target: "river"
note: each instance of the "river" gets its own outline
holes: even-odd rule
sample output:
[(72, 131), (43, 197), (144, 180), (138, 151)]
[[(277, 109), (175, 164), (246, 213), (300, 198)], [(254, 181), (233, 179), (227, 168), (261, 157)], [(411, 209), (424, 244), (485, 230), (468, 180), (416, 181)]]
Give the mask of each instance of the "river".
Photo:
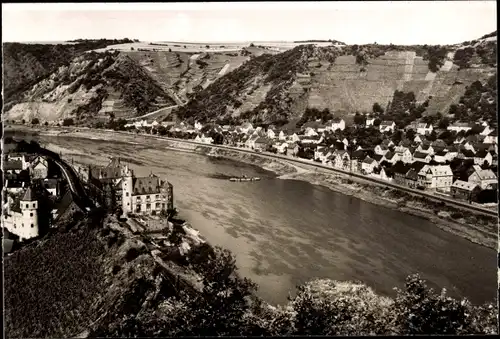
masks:
[[(103, 164), (107, 163), (107, 157), (118, 156), (129, 161), (137, 176), (145, 176), (152, 172), (170, 181), (174, 186), (175, 205), (179, 209), (181, 217), (189, 221), (211, 243), (229, 249), (235, 254), (240, 273), (259, 284), (259, 295), (271, 303), (285, 303), (289, 292), (293, 292), (296, 285), (314, 278), (327, 278), (339, 280), (359, 280), (374, 288), (379, 294), (394, 296), (393, 287), (403, 288), (406, 275), (418, 273), (435, 289), (445, 287), (451, 296), (465, 296), (474, 303), (491, 302), (497, 293), (496, 252), (439, 229), (429, 221), (376, 205), (301, 181), (279, 179), (272, 173), (256, 167), (230, 160), (215, 159), (200, 155), (163, 149), (156, 140), (145, 146), (96, 140), (40, 136), (40, 140), (64, 154), (72, 154), (75, 160)], [(258, 176), (262, 178), (260, 182), (235, 183), (216, 177), (221, 174)]]

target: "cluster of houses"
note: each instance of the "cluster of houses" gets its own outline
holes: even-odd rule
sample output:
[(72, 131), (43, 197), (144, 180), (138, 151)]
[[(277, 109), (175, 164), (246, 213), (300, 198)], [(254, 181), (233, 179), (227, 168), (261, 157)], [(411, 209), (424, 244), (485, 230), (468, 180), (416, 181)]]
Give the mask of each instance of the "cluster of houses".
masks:
[(2, 172), (4, 183), (3, 188), (2, 221), (2, 227), (9, 232), (10, 237), (21, 242), (44, 234), (60, 220), (68, 217), (81, 210), (75, 202), (71, 193), (57, 166), (49, 159), (41, 155), (26, 153), (5, 153), (3, 157), (3, 168)]
[[(365, 121), (365, 128), (375, 128), (384, 136), (382, 142), (367, 149), (356, 145), (356, 140), (338, 139), (332, 143), (330, 137), (334, 132), (346, 130), (345, 120), (337, 118), (324, 123), (314, 121), (306, 123), (299, 128), (282, 129), (255, 127), (250, 123), (245, 123), (240, 126), (210, 124), (204, 126), (197, 122), (193, 127), (186, 124), (136, 122), (128, 127), (150, 130), (153, 134), (158, 126), (168, 127), (170, 131), (182, 133), (195, 141), (208, 144), (217, 143), (214, 136), (219, 135), (223, 136), (222, 143), (231, 146), (250, 149), (257, 151), (269, 151), (286, 155), (304, 157), (341, 170), (363, 174), (414, 188), (440, 191), (458, 198), (465, 196), (470, 197), (479, 190), (496, 189), (492, 183), (497, 180), (495, 173), (489, 168), (497, 166), (498, 156), (497, 131), (485, 122), (475, 125), (467, 123), (453, 123), (445, 129), (457, 136), (452, 144), (440, 139), (428, 140), (433, 132), (440, 133), (445, 132), (428, 123), (414, 122), (403, 130), (413, 130), (415, 135), (412, 140), (404, 139), (396, 143), (391, 140), (391, 136), (397, 129), (395, 121), (383, 121), (376, 127), (374, 126), (375, 118), (369, 117)], [(464, 162), (468, 167), (458, 174), (455, 167)], [(478, 126), (481, 132), (473, 134), (467, 132)], [(466, 178), (463, 173), (468, 173)]]

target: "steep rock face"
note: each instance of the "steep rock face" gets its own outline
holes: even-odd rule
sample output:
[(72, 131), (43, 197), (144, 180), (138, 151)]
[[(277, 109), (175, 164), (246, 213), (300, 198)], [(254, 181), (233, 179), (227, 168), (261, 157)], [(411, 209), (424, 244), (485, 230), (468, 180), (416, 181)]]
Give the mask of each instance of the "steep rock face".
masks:
[(456, 58), (454, 54), (465, 46), (381, 46), (377, 45), (357, 46), (301, 46), (277, 55), (264, 55), (253, 58), (234, 71), (217, 80), (201, 91), (195, 94), (190, 102), (176, 112), (180, 119), (207, 121), (217, 119), (222, 122), (249, 120), (255, 122), (273, 123), (279, 125), (301, 116), (307, 107), (322, 109), (327, 108), (338, 116), (350, 115), (357, 111), (369, 113), (376, 102), (385, 108), (392, 99), (395, 91), (414, 92), (418, 104), (428, 101), (427, 114), (446, 113), (452, 104), (457, 103), (464, 94), (467, 86), (476, 81), (485, 83), (496, 71), (496, 60), (492, 57), (496, 52), (496, 41), (492, 37), (472, 42), (472, 51), (467, 57), (467, 63), (459, 63), (462, 57)]
[(125, 117), (143, 114), (164, 107), (175, 104), (168, 94), (164, 92), (158, 83), (149, 77), (146, 71), (127, 56), (116, 53), (98, 53), (90, 52), (75, 58), (67, 65), (61, 66), (47, 77), (22, 93), (18, 99), (5, 107), (6, 119), (21, 120), (29, 121), (36, 117), (42, 121), (55, 121), (70, 117), (77, 121), (85, 121), (96, 118), (105, 118), (107, 113), (112, 112), (116, 116)]
[(99, 40), (81, 40), (60, 44), (37, 44), (3, 43), (3, 71), (5, 103), (15, 98), (18, 94), (40, 81), (62, 65), (67, 65), (74, 58), (84, 52), (92, 49), (105, 47), (111, 45), (130, 41), (129, 39), (115, 40), (110, 40), (103, 39)]

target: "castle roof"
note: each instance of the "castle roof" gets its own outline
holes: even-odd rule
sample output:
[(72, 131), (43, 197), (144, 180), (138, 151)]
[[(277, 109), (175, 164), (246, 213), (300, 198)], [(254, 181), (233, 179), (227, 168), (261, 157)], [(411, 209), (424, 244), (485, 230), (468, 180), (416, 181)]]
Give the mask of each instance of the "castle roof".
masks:
[(35, 195), (31, 187), (28, 187), (28, 188), (25, 192), (23, 196), (22, 201), (36, 201)]

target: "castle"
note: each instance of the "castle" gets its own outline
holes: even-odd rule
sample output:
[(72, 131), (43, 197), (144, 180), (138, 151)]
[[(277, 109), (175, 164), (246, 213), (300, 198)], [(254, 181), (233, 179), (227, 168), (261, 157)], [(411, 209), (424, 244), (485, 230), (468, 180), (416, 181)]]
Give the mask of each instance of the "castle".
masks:
[(3, 219), (3, 226), (10, 232), (18, 236), (20, 241), (21, 241), (39, 236), (39, 210), (38, 201), (32, 188), (28, 187), (20, 199), (14, 199), (10, 196), (7, 196), (8, 203), (5, 206), (4, 213), (2, 213)]
[(136, 177), (128, 165), (122, 165), (119, 159), (112, 159), (110, 163), (105, 167), (89, 166), (86, 172), (88, 171), (87, 182), (104, 193), (104, 204), (109, 207), (121, 206), (123, 214), (144, 214), (155, 215), (159, 214), (163, 211), (173, 210), (173, 185), (167, 181), (161, 180), (158, 176), (151, 174), (147, 177)]

